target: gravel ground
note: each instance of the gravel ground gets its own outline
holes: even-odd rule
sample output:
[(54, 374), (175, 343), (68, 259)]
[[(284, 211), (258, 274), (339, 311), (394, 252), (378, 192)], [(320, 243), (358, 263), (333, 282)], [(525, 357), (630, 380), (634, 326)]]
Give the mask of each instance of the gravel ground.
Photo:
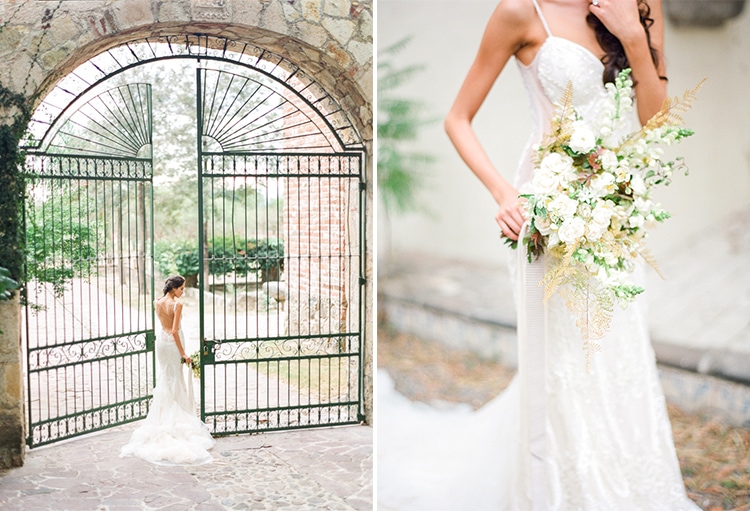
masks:
[[(500, 392), (509, 382), (514, 372), (498, 364), (482, 360), (470, 352), (452, 350), (437, 343), (426, 342), (413, 336), (397, 333), (382, 324), (378, 327), (378, 366), (387, 370), (393, 379), (398, 391), (415, 401), (432, 402), (437, 400), (466, 403), (477, 409)], [(750, 429), (730, 427), (694, 414), (688, 414), (673, 406), (668, 406), (677, 452), (688, 494), (705, 511), (750, 511)]]

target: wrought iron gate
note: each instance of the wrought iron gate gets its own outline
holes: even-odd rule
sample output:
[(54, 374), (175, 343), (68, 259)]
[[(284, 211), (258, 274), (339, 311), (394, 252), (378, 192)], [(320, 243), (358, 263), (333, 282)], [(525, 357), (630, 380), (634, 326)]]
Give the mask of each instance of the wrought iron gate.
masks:
[(101, 90), (109, 77), (135, 66), (165, 58), (192, 59), (215, 67), (197, 69), (198, 159), (200, 276), (201, 416), (214, 434), (358, 423), (363, 420), (362, 349), (365, 263), (364, 252), (365, 175), (363, 145), (347, 114), (331, 96), (294, 63), (262, 48), (217, 37), (185, 35), (134, 40), (100, 54), (58, 83), (35, 113), (29, 131), (39, 139), (25, 142), (28, 195), (24, 213), (28, 251), (24, 334), (29, 446), (39, 446), (146, 417), (154, 383), (153, 180), (151, 86), (139, 82)]
[(115, 87), (74, 104), (58, 113), (52, 112), (45, 136), (27, 153), (26, 168), (28, 184), (24, 219), (27, 236), (27, 252), (24, 329), (27, 385), (28, 445), (38, 446), (146, 417), (153, 383), (153, 340), (152, 221), (151, 88), (149, 84), (131, 84)]
[(361, 151), (347, 151), (337, 134), (336, 117), (342, 113), (320, 101), (311, 101), (261, 72), (248, 76), (219, 69), (198, 69), (199, 192), (202, 228), (200, 238), (203, 274), (200, 280), (201, 349), (201, 415), (214, 434), (358, 423), (362, 420), (362, 301), (364, 245), (362, 224), (364, 171)]

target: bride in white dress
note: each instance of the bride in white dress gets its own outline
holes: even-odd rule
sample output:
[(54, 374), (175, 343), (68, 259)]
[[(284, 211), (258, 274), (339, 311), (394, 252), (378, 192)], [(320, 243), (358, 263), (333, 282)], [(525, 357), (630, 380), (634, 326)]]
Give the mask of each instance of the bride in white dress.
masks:
[[(461, 409), (439, 410), (410, 402), (395, 392), (387, 375), (382, 375), (378, 397), (378, 510), (426, 510), (685, 511), (699, 508), (686, 497), (641, 301), (616, 312), (608, 335), (601, 340), (602, 352), (595, 354), (587, 373), (580, 331), (562, 298), (554, 295), (547, 303), (519, 302), (519, 372), (503, 394), (476, 412)], [(605, 92), (604, 81), (611, 81), (622, 68), (631, 67), (639, 121), (643, 123), (659, 110), (666, 95), (662, 12), (660, 0), (523, 0), (501, 0), (490, 20), (475, 60), (446, 119), (445, 128), (462, 158), (487, 188), (499, 206), (496, 218), (504, 236), (516, 240), (524, 224), (523, 205), (518, 198), (532, 178), (531, 147), (540, 141), (567, 83), (572, 81), (575, 109), (586, 119), (594, 119)], [(471, 121), (511, 55), (515, 57), (529, 95), (534, 127), (513, 186), (495, 170), (471, 127)], [(519, 295), (538, 287), (539, 275), (533, 276), (521, 256), (516, 267)], [(542, 353), (529, 353), (529, 337), (534, 334), (541, 339)]]
[(153, 392), (154, 396), (147, 417), (133, 433), (129, 442), (121, 450), (120, 457), (135, 456), (156, 464), (171, 465), (196, 465), (212, 462), (212, 457), (208, 451), (215, 443), (204, 423), (196, 416), (194, 400), (192, 396), (192, 378), (189, 367), (192, 359), (185, 353), (181, 320), (183, 304), (176, 300), (182, 296), (185, 286), (185, 279), (178, 275), (167, 279), (164, 286), (164, 295), (154, 302), (158, 323), (156, 339), (157, 381)]

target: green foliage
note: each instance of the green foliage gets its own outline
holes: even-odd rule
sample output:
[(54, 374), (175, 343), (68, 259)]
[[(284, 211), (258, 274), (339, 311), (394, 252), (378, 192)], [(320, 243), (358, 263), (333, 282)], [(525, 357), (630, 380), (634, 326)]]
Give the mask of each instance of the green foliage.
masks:
[(25, 186), (21, 171), (25, 155), (19, 148), (18, 144), (31, 116), (26, 99), (21, 94), (15, 94), (0, 84), (0, 111), (11, 111), (15, 112), (13, 124), (0, 126), (0, 259), (8, 270), (12, 279), (22, 280), (23, 268), (23, 257), (22, 212)]
[[(227, 237), (213, 239), (208, 248), (208, 264), (209, 274), (219, 276), (233, 273), (238, 276), (247, 275), (251, 273), (260, 273), (263, 280), (272, 280), (284, 270), (284, 247), (283, 240), (272, 238), (260, 240), (251, 239), (247, 240), (238, 237), (232, 238)], [(185, 276), (200, 274), (198, 243), (187, 241), (180, 243), (157, 243), (155, 247), (155, 263), (158, 270), (164, 276), (178, 274)]]
[(97, 258), (98, 254), (97, 247), (104, 246), (95, 223), (90, 224), (88, 220), (95, 212), (88, 210), (92, 207), (82, 204), (69, 183), (62, 183), (51, 190), (48, 198), (28, 205), (26, 222), (26, 278), (51, 283), (56, 294), (64, 293), (65, 285), (75, 278), (87, 278), (96, 273), (98, 262)]
[(266, 239), (258, 242), (253, 251), (253, 255), (258, 269), (261, 273), (261, 279), (263, 282), (272, 281), (278, 281), (281, 273), (284, 269), (284, 246), (282, 240), (274, 239)]
[(180, 243), (168, 242), (159, 242), (155, 243), (155, 265), (158, 270), (164, 277), (177, 274), (184, 276), (197, 275), (200, 273), (200, 266), (199, 255), (196, 241), (184, 241)]
[(19, 285), (17, 281), (16, 281), (10, 277), (10, 273), (8, 269), (0, 266), (0, 301), (4, 301), (9, 300), (12, 296), (12, 291), (18, 289)]
[(186, 250), (180, 250), (175, 255), (175, 263), (177, 271), (180, 275), (197, 275), (200, 271), (200, 263), (198, 251)]
[(406, 38), (380, 52), (378, 59), (378, 159), (377, 163), (378, 177), (378, 189), (387, 213), (392, 212), (402, 213), (417, 208), (414, 198), (417, 190), (423, 181), (419, 171), (435, 160), (431, 155), (409, 151), (409, 144), (417, 140), (420, 128), (431, 121), (423, 118), (425, 104), (414, 100), (399, 98), (391, 96), (392, 91), (407, 82), (424, 69), (420, 64), (399, 68), (392, 63), (394, 56), (407, 46), (411, 39)]

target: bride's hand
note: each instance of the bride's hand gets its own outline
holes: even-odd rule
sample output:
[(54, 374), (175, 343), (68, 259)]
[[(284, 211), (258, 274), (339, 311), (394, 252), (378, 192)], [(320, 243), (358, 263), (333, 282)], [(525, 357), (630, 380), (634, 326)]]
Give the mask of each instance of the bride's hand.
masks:
[(589, 2), (589, 10), (593, 14), (601, 21), (610, 32), (622, 42), (628, 41), (640, 37), (645, 36), (645, 30), (640, 21), (640, 15), (638, 5), (638, 0), (597, 0)]
[(495, 216), (496, 221), (500, 227), (502, 236), (505, 236), (514, 241), (518, 239), (521, 228), (525, 220), (525, 200), (519, 197), (517, 190), (513, 189), (509, 199), (503, 201), (498, 211)]

